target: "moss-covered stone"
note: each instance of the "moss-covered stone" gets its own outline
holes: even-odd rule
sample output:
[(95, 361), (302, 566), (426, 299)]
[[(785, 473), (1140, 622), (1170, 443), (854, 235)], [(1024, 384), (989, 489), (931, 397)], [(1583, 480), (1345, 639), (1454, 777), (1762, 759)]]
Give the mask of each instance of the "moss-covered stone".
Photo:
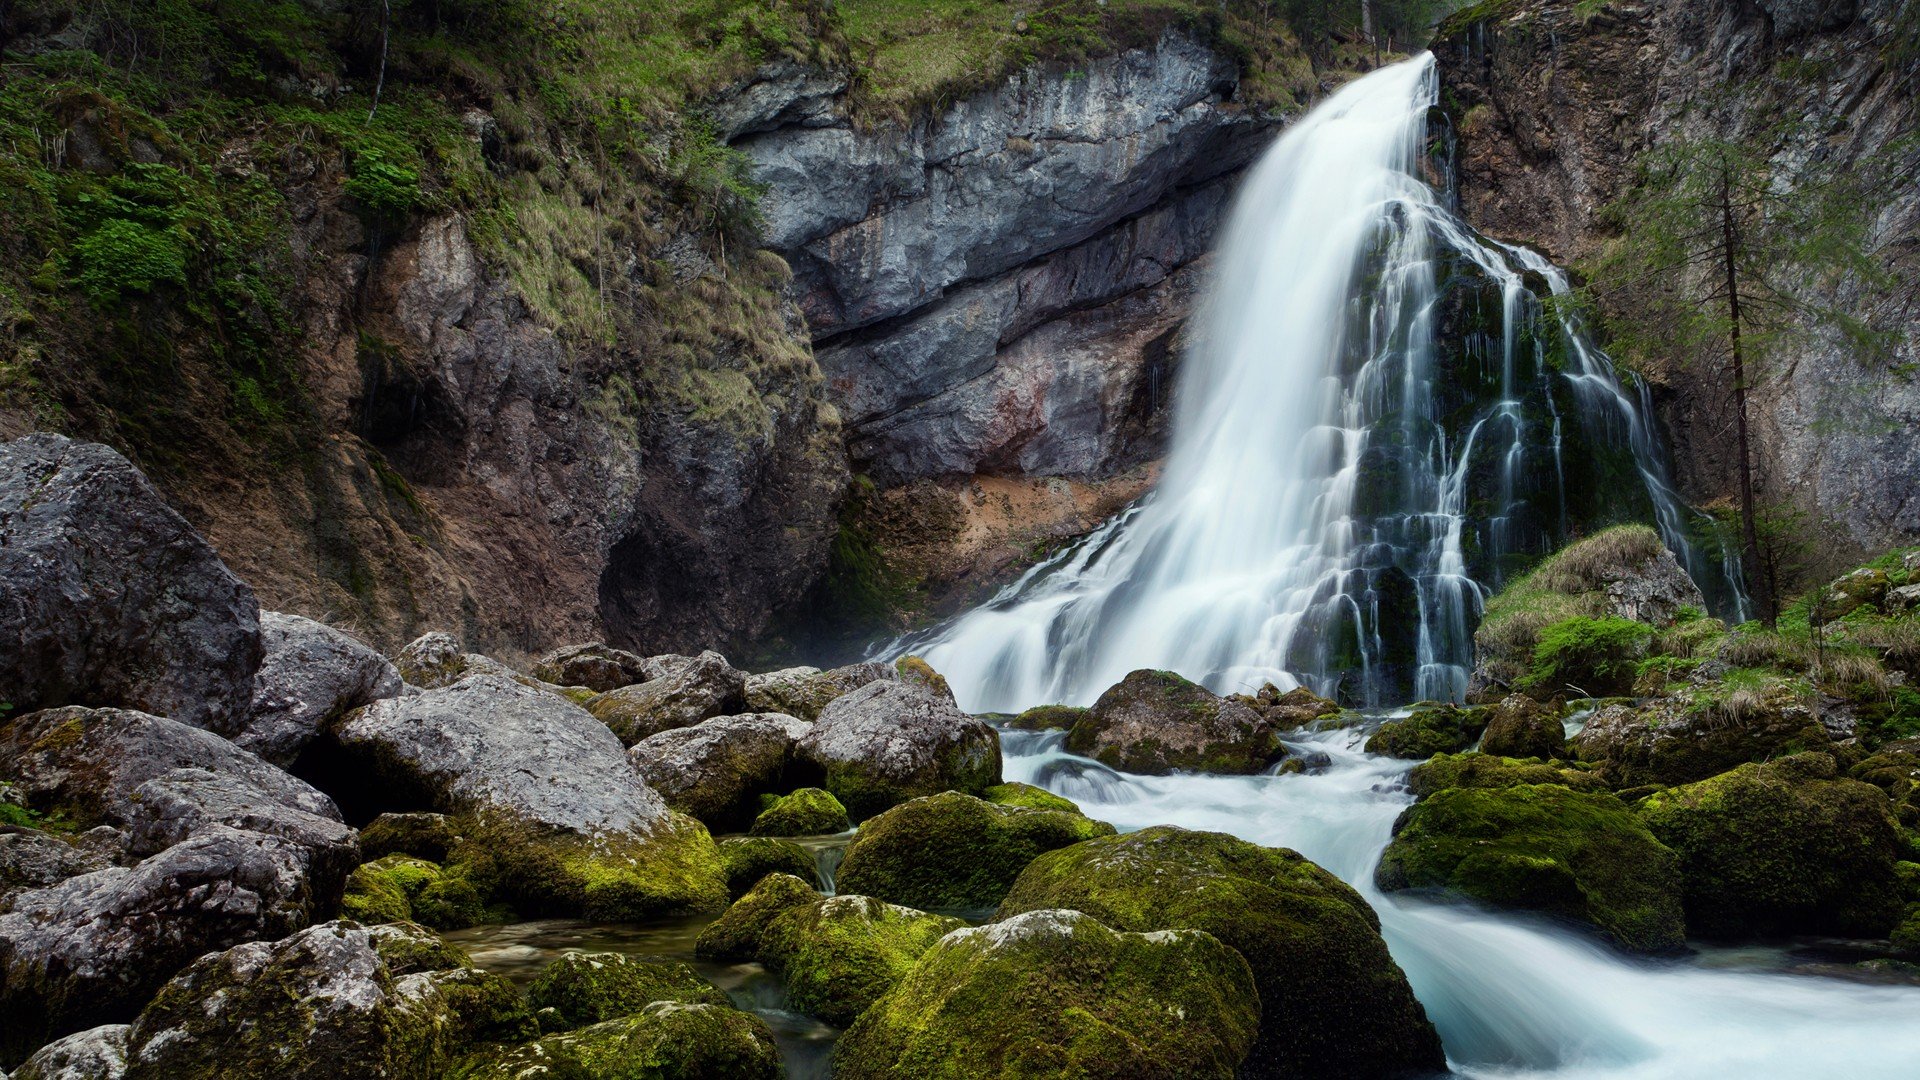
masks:
[(695, 954), (701, 958), (717, 960), (752, 960), (759, 954), (761, 938), (772, 921), (788, 910), (814, 904), (823, 899), (823, 895), (801, 878), (783, 873), (774, 873), (766, 876), (704, 929), (696, 939)]
[(1195, 929), (1207, 932), (1243, 954), (1252, 970), (1263, 1008), (1260, 1031), (1241, 1075), (1248, 1077), (1359, 1076), (1413, 1075), (1445, 1068), (1438, 1037), (1382, 940), (1374, 912), (1355, 890), (1291, 850), (1261, 847), (1227, 835), (1161, 826), (1133, 833), (1095, 839), (1041, 855), (1022, 873), (996, 915), (999, 922), (1029, 911), (1060, 907), (1086, 913), (1111, 928), (1129, 931)]
[(1111, 768), (1150, 775), (1164, 775), (1177, 770), (1232, 774), (1260, 773), (1287, 755), (1276, 727), (1247, 703), (1221, 697), (1171, 671), (1138, 670), (1102, 694), (1089, 714), (1074, 724), (1066, 739), (1067, 750), (1092, 757)]
[(1851, 766), (1847, 772), (1851, 778), (1872, 784), (1886, 793), (1891, 801), (1898, 821), (1909, 829), (1920, 828), (1920, 739), (1905, 739), (1883, 745), (1872, 754)]
[(1902, 901), (1895, 865), (1902, 854), (1899, 831), (1883, 792), (1863, 782), (1838, 778), (1834, 760), (1827, 754), (1807, 753), (1764, 764), (1745, 764), (1717, 777), (1651, 794), (1636, 809), (1653, 834), (1679, 854), (1684, 875), (1687, 922), (1696, 934), (1725, 938), (1821, 933), (1881, 936), (1902, 917)]
[(950, 702), (954, 700), (951, 689), (945, 677), (937, 672), (927, 661), (917, 656), (905, 656), (895, 662), (895, 672), (900, 681), (926, 689)]
[(382, 813), (360, 831), (363, 855), (370, 860), (397, 853), (436, 863), (444, 863), (462, 838), (456, 820), (444, 814), (426, 812)]
[(395, 853), (361, 865), (349, 877), (341, 905), (342, 915), (367, 923), (413, 921), (441, 930), (461, 929), (488, 920), (484, 899), (462, 872), (446, 872), (432, 862)]
[(1426, 796), (1451, 788), (1500, 788), (1526, 784), (1559, 784), (1577, 791), (1600, 791), (1605, 787), (1598, 778), (1581, 770), (1530, 760), (1519, 760), (1478, 752), (1459, 754), (1438, 754), (1411, 770), (1408, 776), (1408, 786), (1416, 796)]
[(1078, 814), (1083, 812), (1079, 806), (1070, 800), (1042, 788), (1019, 782), (1009, 782), (990, 787), (980, 794), (985, 801), (999, 805), (1024, 807), (1032, 809), (1055, 810)]
[(1193, 929), (1151, 934), (1117, 933), (1080, 912), (1048, 910), (1019, 915), (1003, 923), (955, 932), (938, 941), (893, 988), (864, 1013), (836, 1046), (833, 1071), (843, 1080), (888, 1080), (895, 1077), (1233, 1078), (1259, 1030), (1260, 1002), (1247, 961), (1211, 935)]
[(884, 992), (891, 988), (932, 944), (951, 931), (967, 925), (960, 920), (886, 903), (871, 897), (843, 894), (786, 910), (769, 921), (761, 936), (757, 959), (781, 974), (791, 1006), (839, 1027), (849, 1025)]
[(1761, 761), (1783, 755), (1831, 748), (1828, 733), (1792, 687), (1770, 678), (1752, 690), (1693, 689), (1638, 705), (1614, 704), (1601, 708), (1568, 744), (1577, 760), (1592, 764), (1597, 775), (1615, 788), (1681, 784), (1712, 777), (1743, 763)]
[(756, 836), (802, 836), (840, 833), (852, 827), (847, 810), (833, 794), (820, 788), (802, 788), (773, 801), (754, 820), (750, 833)]
[(1409, 716), (1384, 723), (1369, 739), (1365, 746), (1366, 752), (1407, 759), (1424, 759), (1440, 753), (1457, 753), (1471, 748), (1479, 738), (1487, 723), (1487, 709), (1442, 703), (1424, 702), (1414, 706)]
[(1550, 760), (1565, 757), (1567, 752), (1565, 730), (1558, 709), (1543, 705), (1524, 695), (1516, 694), (1507, 697), (1489, 710), (1480, 745), (1482, 753), (1511, 758), (1537, 758)]
[(812, 882), (817, 878), (817, 862), (814, 856), (804, 848), (788, 840), (774, 837), (732, 837), (722, 839), (718, 843), (730, 895), (737, 898), (753, 888), (763, 878), (772, 873), (784, 873)]
[(646, 1006), (638, 1013), (575, 1030), (548, 1035), (526, 1045), (470, 1058), (447, 1074), (449, 1080), (524, 1080), (529, 1077), (549, 1077), (576, 1080), (778, 1080), (784, 1073), (772, 1033), (758, 1017), (725, 1005), (661, 1001)]
[(1074, 725), (1091, 716), (1092, 710), (1084, 707), (1059, 705), (1043, 705), (1028, 709), (1007, 722), (1007, 726), (1016, 730), (1039, 731), (1053, 730), (1066, 731), (1071, 729)]
[(641, 960), (617, 953), (568, 953), (548, 965), (527, 989), (528, 1006), (536, 1010), (555, 1009), (568, 1028), (582, 1027), (640, 1012), (649, 1003), (661, 1001), (729, 1006), (726, 995), (685, 963)]
[(906, 802), (864, 822), (847, 851), (836, 877), (839, 889), (921, 909), (968, 909), (997, 905), (1023, 869), (1041, 853), (1099, 836), (1114, 835), (1114, 827), (1073, 812), (1001, 806), (954, 791)]
[(1455, 893), (1495, 906), (1540, 911), (1594, 925), (1628, 950), (1663, 953), (1681, 948), (1685, 939), (1678, 858), (1658, 841), (1620, 800), (1608, 793), (1578, 792), (1558, 784), (1523, 784), (1514, 786), (1446, 789), (1423, 799), (1403, 818), (1375, 873), (1382, 890), (1433, 889)]
[(448, 870), (462, 872), (489, 898), (507, 903), (525, 917), (576, 915), (599, 921), (634, 921), (661, 916), (722, 910), (728, 899), (724, 869), (717, 847), (703, 824), (685, 814), (671, 812), (653, 834), (613, 833), (585, 836), (535, 828), (510, 820), (476, 821), (462, 828), (464, 838), (449, 858)]

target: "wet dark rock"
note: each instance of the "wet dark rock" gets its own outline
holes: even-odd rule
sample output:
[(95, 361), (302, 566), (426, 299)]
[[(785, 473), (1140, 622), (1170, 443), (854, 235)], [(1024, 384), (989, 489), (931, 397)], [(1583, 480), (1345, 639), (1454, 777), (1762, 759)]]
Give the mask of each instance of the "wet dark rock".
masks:
[(822, 711), (813, 729), (799, 742), (798, 756), (822, 771), (825, 789), (835, 794), (856, 821), (912, 798), (949, 789), (976, 793), (1000, 781), (1001, 762), (998, 735), (989, 724), (960, 712), (949, 700), (928, 689), (903, 682), (879, 680), (835, 699)]
[(199, 727), (221, 729), (246, 715), (261, 652), (258, 604), (251, 589), (228, 570), (204, 539), (168, 504), (131, 463), (106, 446), (37, 433), (0, 445), (0, 618), (0, 697), (21, 712), (70, 704), (135, 708)]
[(784, 790), (798, 740), (811, 730), (810, 724), (782, 714), (753, 714), (715, 718), (687, 727), (660, 732), (636, 743), (627, 754), (637, 772), (673, 809), (695, 816), (714, 829), (738, 831), (749, 825), (759, 811), (759, 794)]
[(746, 675), (730, 666), (720, 654), (708, 651), (651, 680), (604, 693), (586, 703), (587, 710), (602, 721), (628, 746), (660, 732), (688, 727), (708, 719), (741, 713), (746, 707), (744, 691)]
[(1180, 770), (1236, 774), (1261, 773), (1287, 755), (1276, 727), (1251, 706), (1233, 699), (1224, 699), (1174, 673), (1140, 669), (1101, 695), (1088, 716), (1075, 723), (1065, 745), (1072, 752), (1090, 756), (1111, 768), (1157, 776)]
[(265, 656), (256, 675), (250, 709), (243, 722), (226, 733), (235, 744), (282, 768), (291, 766), (305, 746), (329, 723), (351, 709), (401, 693), (404, 684), (394, 666), (377, 652), (346, 634), (308, 618), (262, 611), (260, 627)]

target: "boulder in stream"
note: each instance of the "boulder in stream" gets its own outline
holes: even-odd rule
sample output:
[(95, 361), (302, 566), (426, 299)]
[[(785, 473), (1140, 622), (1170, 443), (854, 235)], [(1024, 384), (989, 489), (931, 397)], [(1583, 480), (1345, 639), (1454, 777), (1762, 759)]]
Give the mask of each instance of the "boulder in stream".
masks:
[(793, 841), (776, 837), (750, 836), (723, 838), (717, 841), (730, 894), (736, 898), (745, 894), (771, 873), (784, 873), (811, 883), (818, 883), (818, 863), (813, 854)]
[(1161, 776), (1176, 770), (1237, 774), (1260, 773), (1277, 764), (1287, 753), (1276, 728), (1262, 714), (1242, 701), (1222, 698), (1170, 671), (1138, 670), (1101, 695), (1088, 715), (1076, 722), (1067, 737), (1066, 748), (1122, 771)]
[(641, 1012), (649, 1004), (662, 1001), (729, 1006), (728, 996), (684, 962), (644, 960), (617, 953), (570, 952), (551, 962), (527, 989), (528, 1006), (537, 1012), (551, 1008), (568, 1028), (578, 1028)]
[(1367, 752), (1392, 757), (1419, 760), (1441, 753), (1456, 753), (1471, 748), (1479, 738), (1488, 721), (1487, 709), (1461, 706), (1448, 703), (1422, 702), (1413, 706), (1408, 716), (1386, 722), (1370, 736), (1365, 746)]
[(1525, 695), (1513, 694), (1502, 700), (1488, 711), (1480, 748), (1483, 753), (1510, 758), (1536, 758), (1551, 760), (1566, 757), (1567, 741), (1559, 710), (1542, 704)]
[(447, 1075), (449, 1080), (526, 1080), (533, 1077), (578, 1078), (645, 1078), (649, 1080), (779, 1080), (786, 1075), (771, 1031), (759, 1017), (727, 1005), (660, 1001), (645, 1006), (636, 1013), (578, 1029), (547, 1035), (523, 1046), (498, 1049), (474, 1056)]
[(823, 788), (835, 794), (856, 822), (908, 799), (952, 789), (975, 794), (1000, 781), (1001, 758), (998, 733), (983, 721), (962, 713), (946, 696), (907, 681), (875, 681), (833, 700), (821, 713), (812, 730), (797, 746), (798, 756), (824, 774)]
[(1111, 929), (1135, 932), (1184, 929), (1205, 931), (1246, 957), (1263, 1007), (1259, 1032), (1239, 1074), (1244, 1077), (1400, 1077), (1445, 1071), (1440, 1039), (1380, 935), (1378, 918), (1357, 891), (1291, 850), (1263, 847), (1223, 834), (1160, 826), (1137, 832), (1090, 840), (1038, 856), (1021, 874), (996, 914), (996, 922), (1041, 909), (1069, 909), (1087, 914)]
[(751, 831), (754, 836), (808, 836), (841, 833), (851, 828), (851, 822), (846, 809), (832, 793), (820, 788), (799, 788), (781, 797), (768, 799), (763, 810), (755, 817)]
[(810, 721), (816, 719), (821, 711), (836, 698), (875, 681), (892, 680), (898, 677), (891, 665), (881, 662), (866, 662), (823, 671), (809, 666), (747, 676), (745, 688), (747, 706), (757, 711), (786, 713)]
[(921, 909), (976, 909), (997, 905), (1029, 862), (1044, 852), (1115, 832), (1112, 826), (1069, 811), (1002, 806), (954, 791), (904, 802), (864, 822), (848, 848), (835, 879), (839, 889)]
[(879, 1080), (907, 1076), (966, 1078), (1067, 1076), (1111, 1080), (1235, 1077), (1259, 1030), (1261, 1010), (1252, 972), (1242, 955), (1201, 930), (1118, 933), (1079, 911), (1037, 910), (986, 926), (956, 930), (935, 943), (896, 984), (861, 1015), (835, 1048), (834, 1075), (845, 1080)]

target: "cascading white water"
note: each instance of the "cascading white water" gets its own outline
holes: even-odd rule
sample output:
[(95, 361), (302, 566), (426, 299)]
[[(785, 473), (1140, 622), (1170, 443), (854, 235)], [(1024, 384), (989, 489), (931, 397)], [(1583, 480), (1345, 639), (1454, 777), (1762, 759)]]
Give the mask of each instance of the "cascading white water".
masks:
[(1060, 735), (1004, 732), (1007, 779), (1042, 785), (1081, 803), (1088, 814), (1128, 830), (1162, 823), (1230, 833), (1260, 844), (1293, 848), (1357, 887), (1378, 912), (1387, 943), (1442, 1037), (1452, 1067), (1464, 1076), (1569, 1080), (1692, 1080), (1725, 1076), (1751, 1080), (1897, 1080), (1920, 1072), (1920, 988), (1710, 966), (1711, 957), (1659, 962), (1630, 959), (1567, 929), (1474, 909), (1382, 895), (1371, 877), (1397, 816), (1412, 799), (1398, 782), (1408, 764), (1361, 753), (1359, 732), (1343, 731), (1306, 736), (1298, 749), (1328, 754), (1332, 764), (1316, 775), (1126, 777), (1060, 751)]
[[(1181, 371), (1172, 442), (1161, 482), (1148, 498), (1074, 548), (1033, 570), (989, 604), (910, 644), (947, 676), (964, 708), (1000, 712), (1042, 703), (1086, 704), (1134, 668), (1169, 668), (1223, 692), (1308, 683), (1356, 702), (1460, 697), (1471, 663), (1471, 631), (1509, 556), (1537, 556), (1566, 539), (1569, 510), (1559, 400), (1624, 455), (1644, 491), (1636, 496), (1681, 557), (1697, 564), (1651, 428), (1606, 361), (1565, 314), (1543, 312), (1539, 293), (1565, 293), (1565, 277), (1534, 253), (1484, 241), (1456, 219), (1416, 175), (1437, 90), (1433, 59), (1427, 54), (1356, 80), (1291, 127), (1249, 174), (1228, 223), (1198, 341)], [(1441, 325), (1469, 285), (1495, 290), (1495, 332)], [(1455, 368), (1438, 369), (1450, 335), (1465, 342)]]

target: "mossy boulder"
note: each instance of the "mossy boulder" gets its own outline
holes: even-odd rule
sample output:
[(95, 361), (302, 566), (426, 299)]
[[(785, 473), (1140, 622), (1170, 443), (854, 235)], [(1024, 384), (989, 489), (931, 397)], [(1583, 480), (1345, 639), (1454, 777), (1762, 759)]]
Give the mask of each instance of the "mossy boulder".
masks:
[(1920, 828), (1920, 739), (1906, 739), (1882, 745), (1872, 754), (1850, 767), (1847, 774), (1852, 778), (1872, 784), (1886, 793), (1891, 801), (1897, 819), (1908, 829)]
[(1525, 695), (1515, 694), (1507, 697), (1489, 710), (1479, 749), (1487, 754), (1511, 758), (1537, 758), (1549, 760), (1566, 757), (1567, 741), (1559, 710), (1542, 704)]
[(816, 881), (818, 872), (816, 858), (802, 846), (785, 839), (774, 837), (729, 837), (717, 841), (730, 895), (738, 897), (752, 889), (762, 878), (774, 873), (788, 874), (810, 882)]
[(806, 880), (786, 873), (774, 873), (765, 876), (702, 930), (695, 943), (695, 955), (704, 959), (734, 961), (755, 959), (759, 953), (761, 938), (774, 919), (789, 910), (815, 904), (825, 898)]
[(988, 723), (960, 712), (950, 699), (912, 681), (876, 681), (835, 699), (821, 713), (809, 734), (799, 742), (796, 753), (824, 776), (822, 786), (839, 799), (855, 822), (912, 798), (950, 789), (974, 794), (1002, 781), (999, 735)]
[(1083, 912), (1111, 928), (1131, 932), (1183, 929), (1203, 930), (1241, 953), (1250, 965), (1263, 1008), (1260, 1029), (1242, 1072), (1245, 1077), (1395, 1076), (1444, 1071), (1440, 1040), (1380, 935), (1377, 917), (1357, 891), (1291, 850), (1257, 846), (1228, 835), (1161, 826), (1134, 833), (1094, 839), (1038, 856), (1022, 873), (997, 912), (996, 922), (1041, 909), (1061, 908)]
[(674, 809), (694, 816), (715, 830), (738, 830), (752, 824), (762, 793), (784, 790), (791, 785), (787, 778), (796, 742), (810, 730), (810, 724), (782, 714), (751, 714), (710, 719), (692, 726), (660, 732), (635, 744), (627, 754), (636, 772)]
[(569, 953), (550, 963), (527, 989), (528, 1006), (535, 1011), (553, 1009), (568, 1028), (582, 1027), (641, 1012), (647, 1004), (660, 1001), (729, 1006), (728, 996), (684, 963), (640, 960), (620, 953)]
[(1288, 731), (1304, 728), (1320, 728), (1336, 721), (1344, 711), (1338, 704), (1303, 687), (1282, 691), (1269, 682), (1254, 695), (1232, 695), (1233, 699), (1248, 704), (1259, 712), (1278, 729)]
[(621, 687), (599, 695), (584, 703), (586, 710), (606, 724), (624, 744), (630, 746), (659, 732), (688, 727), (712, 718), (739, 714), (745, 710), (745, 674), (731, 667), (719, 653), (707, 651), (646, 682)]
[(806, 836), (839, 833), (852, 828), (848, 811), (831, 792), (819, 788), (802, 788), (773, 800), (753, 821), (751, 833), (757, 836)]
[(135, 1021), (129, 1036), (126, 1075), (130, 1080), (164, 1080), (188, 1076), (237, 1080), (270, 1076), (300, 1080), (350, 1076), (442, 1076), (457, 1057), (491, 1043), (518, 1042), (537, 1033), (521, 995), (501, 977), (472, 968), (424, 929), (402, 925), (368, 928), (344, 921), (316, 925), (280, 941), (252, 943), (203, 957), (163, 987)]
[(868, 662), (822, 671), (808, 666), (749, 676), (744, 683), (747, 708), (759, 712), (783, 713), (810, 722), (834, 699), (874, 681), (898, 679), (893, 666), (880, 662)]
[(1078, 911), (1042, 910), (946, 935), (856, 1021), (834, 1050), (834, 1074), (844, 1080), (922, 1077), (1216, 1078), (1230, 1080), (1251, 1048), (1260, 1023), (1260, 999), (1245, 958), (1209, 934), (1191, 929), (1149, 934), (1116, 932)]
[(1480, 737), (1488, 718), (1486, 709), (1444, 703), (1424, 702), (1415, 705), (1407, 717), (1388, 721), (1370, 736), (1365, 746), (1367, 752), (1398, 758), (1425, 759), (1439, 753), (1457, 753), (1471, 748)]
[(1638, 705), (1612, 704), (1598, 710), (1568, 745), (1576, 760), (1593, 765), (1594, 772), (1613, 788), (1682, 784), (1712, 777), (1738, 765), (1794, 753), (1829, 749), (1830, 738), (1818, 719), (1790, 686), (1771, 679), (1752, 691), (1711, 691), (1695, 688)]
[(1682, 948), (1685, 938), (1678, 857), (1650, 833), (1622, 801), (1608, 793), (1575, 791), (1559, 784), (1523, 784), (1514, 786), (1446, 789), (1422, 799), (1402, 818), (1375, 874), (1381, 890), (1428, 889), (1453, 893), (1499, 907), (1538, 911), (1593, 925), (1629, 951), (1666, 952)]
[(349, 877), (341, 905), (341, 914), (365, 923), (416, 922), (441, 930), (464, 929), (488, 918), (483, 899), (463, 873), (447, 873), (432, 862), (395, 853), (361, 865)]
[(1099, 697), (1089, 715), (1076, 722), (1065, 741), (1068, 751), (1094, 758), (1110, 768), (1150, 775), (1164, 775), (1179, 770), (1232, 774), (1262, 773), (1280, 761), (1287, 753), (1276, 729), (1263, 715), (1243, 702), (1223, 698), (1171, 671), (1142, 670), (1134, 671)]
[(906, 802), (864, 822), (847, 851), (836, 876), (839, 889), (921, 909), (967, 909), (997, 905), (1029, 862), (1044, 852), (1115, 832), (1112, 825), (1091, 820), (1076, 812), (1003, 806), (954, 791)]
[(432, 863), (444, 863), (463, 838), (459, 832), (458, 822), (448, 815), (430, 812), (382, 813), (360, 830), (363, 855), (371, 861), (395, 853), (409, 855)]
[(785, 910), (770, 920), (761, 934), (756, 959), (781, 975), (791, 1007), (838, 1026), (847, 1026), (899, 980), (931, 945), (949, 932), (967, 925), (960, 920), (920, 911), (863, 896), (842, 894)]
[(1846, 574), (1830, 583), (1810, 614), (1820, 621), (1832, 621), (1842, 619), (1864, 607), (1878, 607), (1883, 606), (1893, 583), (1887, 571), (1878, 567), (1861, 567)]
[(1408, 775), (1408, 785), (1415, 795), (1424, 797), (1450, 788), (1502, 788), (1520, 785), (1557, 784), (1579, 791), (1601, 791), (1606, 786), (1596, 777), (1580, 770), (1532, 760), (1520, 760), (1475, 752), (1459, 754), (1438, 754), (1411, 770)]
[(1679, 854), (1684, 877), (1687, 923), (1695, 933), (1718, 939), (1803, 934), (1884, 935), (1902, 916), (1903, 904), (1895, 864), (1904, 852), (1885, 794), (1867, 783), (1840, 778), (1832, 756), (1810, 752), (1763, 764), (1747, 764), (1712, 778), (1652, 794), (1637, 809), (1652, 834)]
[(944, 676), (939, 673), (923, 658), (910, 655), (897, 659), (894, 664), (894, 675), (901, 682), (922, 688), (951, 703), (955, 700), (951, 688)]
[(1069, 799), (1033, 785), (1017, 782), (1008, 782), (988, 788), (980, 796), (988, 802), (1005, 806), (1015, 806), (1043, 810), (1055, 810), (1077, 814), (1082, 813), (1080, 807)]
[(1896, 874), (1905, 902), (1904, 914), (1901, 921), (1889, 933), (1890, 942), (1894, 947), (1910, 957), (1920, 958), (1920, 862), (1904, 861), (1896, 864)]
[(449, 1080), (523, 1080), (532, 1076), (589, 1080), (777, 1080), (785, 1075), (771, 1030), (758, 1017), (727, 1005), (660, 1001), (643, 1007), (639, 1012), (580, 1029), (548, 1035), (523, 1046), (476, 1055), (445, 1074)]
[(1030, 731), (1069, 730), (1077, 724), (1091, 717), (1092, 710), (1085, 707), (1058, 705), (1043, 705), (1028, 709), (1006, 722), (1008, 727), (1018, 730)]

